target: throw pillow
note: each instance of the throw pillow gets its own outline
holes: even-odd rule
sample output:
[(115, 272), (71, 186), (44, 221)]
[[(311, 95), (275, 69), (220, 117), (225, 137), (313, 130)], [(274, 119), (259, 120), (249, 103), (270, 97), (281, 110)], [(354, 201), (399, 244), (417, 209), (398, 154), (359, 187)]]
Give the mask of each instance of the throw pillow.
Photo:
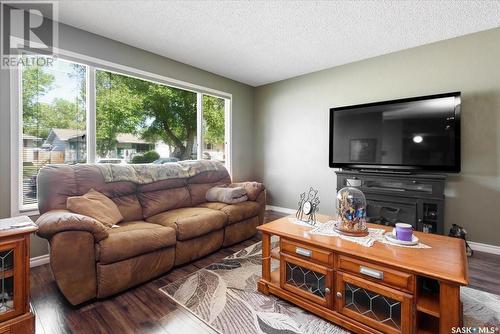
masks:
[(81, 196), (67, 197), (67, 209), (75, 213), (85, 215), (95, 219), (107, 226), (110, 227), (123, 220), (123, 218), (116, 204), (109, 198), (103, 194), (91, 188), (87, 193)]

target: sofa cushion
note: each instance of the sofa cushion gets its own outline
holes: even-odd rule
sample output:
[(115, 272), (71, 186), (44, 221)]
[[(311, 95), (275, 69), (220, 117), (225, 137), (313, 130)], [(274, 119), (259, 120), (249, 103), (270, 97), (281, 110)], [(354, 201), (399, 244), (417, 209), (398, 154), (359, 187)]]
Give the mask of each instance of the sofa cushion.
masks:
[(105, 195), (91, 188), (87, 193), (81, 196), (67, 197), (67, 209), (75, 213), (87, 216), (95, 219), (107, 226), (111, 226), (123, 220), (123, 217), (115, 203)]
[(130, 221), (135, 221), (143, 219), (142, 207), (136, 195), (132, 193), (132, 195), (123, 196), (111, 198), (111, 199), (117, 206), (124, 219), (125, 222)]
[(227, 219), (226, 215), (220, 211), (198, 207), (190, 207), (171, 210), (158, 214), (147, 219), (148, 222), (176, 228), (177, 234), (177, 240), (187, 240), (201, 236), (216, 230), (222, 229), (225, 226)]
[(228, 216), (228, 223), (230, 224), (238, 222), (258, 215), (259, 213), (259, 203), (252, 201), (247, 201), (239, 203), (224, 206), (220, 210)]
[(191, 198), (188, 189), (185, 187), (181, 187), (177, 188), (167, 189), (138, 193), (137, 195), (143, 209), (143, 214), (144, 218), (150, 217), (159, 213), (169, 210), (189, 206), (191, 203)]
[(103, 264), (116, 262), (167, 247), (175, 245), (176, 242), (175, 229), (141, 221), (133, 221), (120, 224), (118, 228), (114, 228), (109, 230), (108, 238), (101, 240), (96, 246), (96, 259)]
[(219, 202), (204, 202), (206, 203), (199, 204), (198, 207), (208, 208), (211, 209), (216, 210), (220, 210), (224, 207), (230, 205), (225, 203)]

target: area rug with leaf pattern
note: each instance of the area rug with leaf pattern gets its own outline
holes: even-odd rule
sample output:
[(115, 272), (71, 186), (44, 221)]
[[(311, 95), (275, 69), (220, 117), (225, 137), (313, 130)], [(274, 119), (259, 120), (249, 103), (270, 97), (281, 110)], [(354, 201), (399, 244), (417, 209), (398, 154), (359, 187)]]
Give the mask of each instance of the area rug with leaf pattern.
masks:
[[(310, 334), (350, 333), (340, 327), (276, 297), (263, 295), (256, 290), (257, 282), (261, 276), (261, 243), (259, 242), (226, 258), (220, 262), (212, 264), (188, 276), (163, 287), (160, 290), (180, 304), (217, 331), (226, 334), (240, 333), (244, 334), (249, 333), (290, 334), (299, 333)], [(465, 326), (475, 326), (500, 327), (500, 296), (469, 288), (462, 288), (461, 292), (463, 304)]]

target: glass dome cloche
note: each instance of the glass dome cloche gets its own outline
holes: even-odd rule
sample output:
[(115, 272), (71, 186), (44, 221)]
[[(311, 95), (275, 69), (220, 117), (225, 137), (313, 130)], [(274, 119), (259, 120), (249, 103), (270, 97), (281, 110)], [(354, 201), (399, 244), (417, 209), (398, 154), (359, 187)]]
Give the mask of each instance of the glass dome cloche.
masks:
[(335, 229), (340, 233), (352, 236), (364, 236), (368, 235), (368, 230), (366, 224), (366, 198), (362, 191), (353, 187), (344, 187), (338, 191), (336, 201), (336, 208), (338, 219), (337, 223), (335, 225)]

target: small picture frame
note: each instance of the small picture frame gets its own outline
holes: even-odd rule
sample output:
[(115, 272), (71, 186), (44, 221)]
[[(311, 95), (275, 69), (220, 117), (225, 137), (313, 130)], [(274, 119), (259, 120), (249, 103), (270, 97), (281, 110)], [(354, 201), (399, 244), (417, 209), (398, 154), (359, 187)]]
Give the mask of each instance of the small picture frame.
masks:
[(302, 221), (314, 226), (316, 225), (316, 214), (319, 208), (320, 201), (318, 195), (318, 190), (314, 189), (310, 187), (309, 191), (300, 194), (299, 199), (298, 205), (298, 209), (296, 213), (296, 218), (300, 221)]

